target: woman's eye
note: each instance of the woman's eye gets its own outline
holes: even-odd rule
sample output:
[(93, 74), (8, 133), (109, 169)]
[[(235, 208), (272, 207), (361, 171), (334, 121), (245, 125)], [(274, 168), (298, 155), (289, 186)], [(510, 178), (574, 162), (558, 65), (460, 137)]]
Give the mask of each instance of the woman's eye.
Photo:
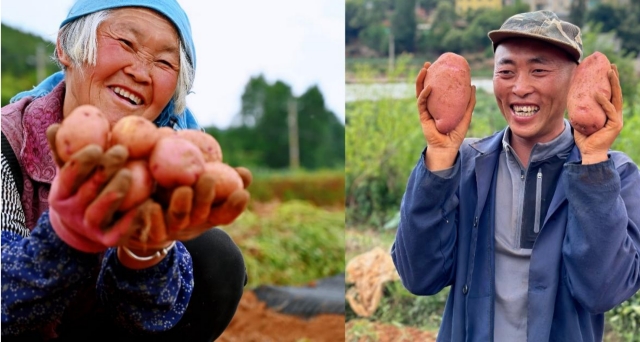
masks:
[(119, 41), (128, 47), (132, 47), (132, 43), (130, 41), (123, 39), (119, 39)]

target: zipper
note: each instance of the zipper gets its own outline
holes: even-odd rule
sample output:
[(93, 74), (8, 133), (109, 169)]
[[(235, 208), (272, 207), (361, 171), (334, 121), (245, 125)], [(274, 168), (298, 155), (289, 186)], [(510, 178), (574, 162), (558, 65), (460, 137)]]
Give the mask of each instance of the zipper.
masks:
[(536, 197), (535, 208), (534, 229), (534, 233), (539, 233), (540, 229), (540, 216), (541, 212), (542, 182), (542, 170), (540, 167), (537, 174), (536, 185)]

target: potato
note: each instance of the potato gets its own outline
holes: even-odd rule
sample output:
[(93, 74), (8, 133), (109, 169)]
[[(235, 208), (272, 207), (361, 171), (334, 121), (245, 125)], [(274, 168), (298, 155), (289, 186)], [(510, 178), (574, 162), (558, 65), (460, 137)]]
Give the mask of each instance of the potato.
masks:
[(147, 160), (138, 159), (136, 160), (129, 160), (124, 167), (130, 170), (132, 174), (132, 185), (118, 209), (121, 211), (126, 211), (134, 207), (143, 203), (152, 194), (154, 186), (154, 181), (150, 173)]
[(244, 188), (242, 179), (236, 170), (227, 164), (220, 162), (207, 162), (205, 165), (205, 172), (215, 176), (215, 198), (213, 203), (216, 204), (225, 201), (234, 191), (242, 189)]
[(464, 115), (471, 96), (471, 79), (470, 68), (465, 58), (453, 53), (444, 53), (428, 68), (427, 75), (424, 82), (424, 86), (431, 85), (432, 90), (427, 100), (427, 108), (431, 116), (434, 118), (437, 130), (442, 134), (446, 134), (453, 130), (460, 122)]
[(141, 158), (148, 157), (155, 144), (159, 137), (158, 128), (148, 119), (138, 116), (125, 116), (116, 122), (112, 128), (111, 145), (121, 144), (128, 148), (129, 158)]
[(200, 149), (188, 140), (175, 136), (169, 136), (161, 139), (157, 142), (151, 153), (149, 160), (151, 174), (158, 184), (164, 187), (169, 188), (185, 185), (192, 186), (204, 170), (204, 158)]
[(170, 127), (161, 127), (157, 129), (158, 139), (161, 139), (168, 136), (175, 136), (177, 135), (177, 131)]
[(611, 69), (611, 64), (605, 55), (596, 51), (581, 62), (574, 72), (569, 89), (567, 99), (567, 105), (569, 120), (573, 128), (578, 131), (587, 136), (592, 134), (603, 127), (606, 121), (606, 114), (595, 98), (595, 94), (598, 92), (602, 93), (607, 99), (611, 100), (611, 87), (607, 72)]
[(206, 163), (207, 162), (222, 161), (222, 151), (220, 146), (218, 142), (214, 137), (207, 133), (197, 130), (191, 129), (184, 130), (176, 131), (178, 135), (190, 141), (200, 148), (203, 154)]
[(110, 128), (110, 123), (101, 111), (96, 107), (89, 105), (83, 105), (74, 109), (68, 116), (64, 118), (56, 134), (55, 143), (58, 156), (65, 162), (77, 151), (90, 144), (97, 144), (104, 150), (108, 147)]

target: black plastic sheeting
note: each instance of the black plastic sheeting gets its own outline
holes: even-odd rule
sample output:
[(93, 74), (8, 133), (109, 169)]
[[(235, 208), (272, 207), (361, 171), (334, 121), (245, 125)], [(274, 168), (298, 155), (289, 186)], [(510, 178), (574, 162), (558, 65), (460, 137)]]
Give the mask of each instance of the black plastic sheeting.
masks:
[(263, 285), (256, 288), (254, 292), (259, 300), (265, 302), (267, 307), (278, 312), (298, 316), (304, 318), (310, 318), (320, 314), (345, 314), (345, 274), (343, 273), (338, 275), (321, 279), (316, 281), (315, 286), (300, 287), (278, 286), (271, 286)]

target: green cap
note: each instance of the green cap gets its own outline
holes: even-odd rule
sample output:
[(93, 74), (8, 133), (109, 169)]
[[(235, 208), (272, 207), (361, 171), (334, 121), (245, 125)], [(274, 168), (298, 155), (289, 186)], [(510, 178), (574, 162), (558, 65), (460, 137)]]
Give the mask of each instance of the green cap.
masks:
[(505, 21), (499, 30), (489, 31), (488, 36), (492, 42), (494, 51), (499, 44), (503, 41), (510, 38), (528, 38), (541, 40), (556, 46), (565, 51), (578, 63), (582, 56), (582, 43), (580, 29), (578, 26), (559, 19), (556, 14), (550, 11), (534, 11), (514, 15)]

